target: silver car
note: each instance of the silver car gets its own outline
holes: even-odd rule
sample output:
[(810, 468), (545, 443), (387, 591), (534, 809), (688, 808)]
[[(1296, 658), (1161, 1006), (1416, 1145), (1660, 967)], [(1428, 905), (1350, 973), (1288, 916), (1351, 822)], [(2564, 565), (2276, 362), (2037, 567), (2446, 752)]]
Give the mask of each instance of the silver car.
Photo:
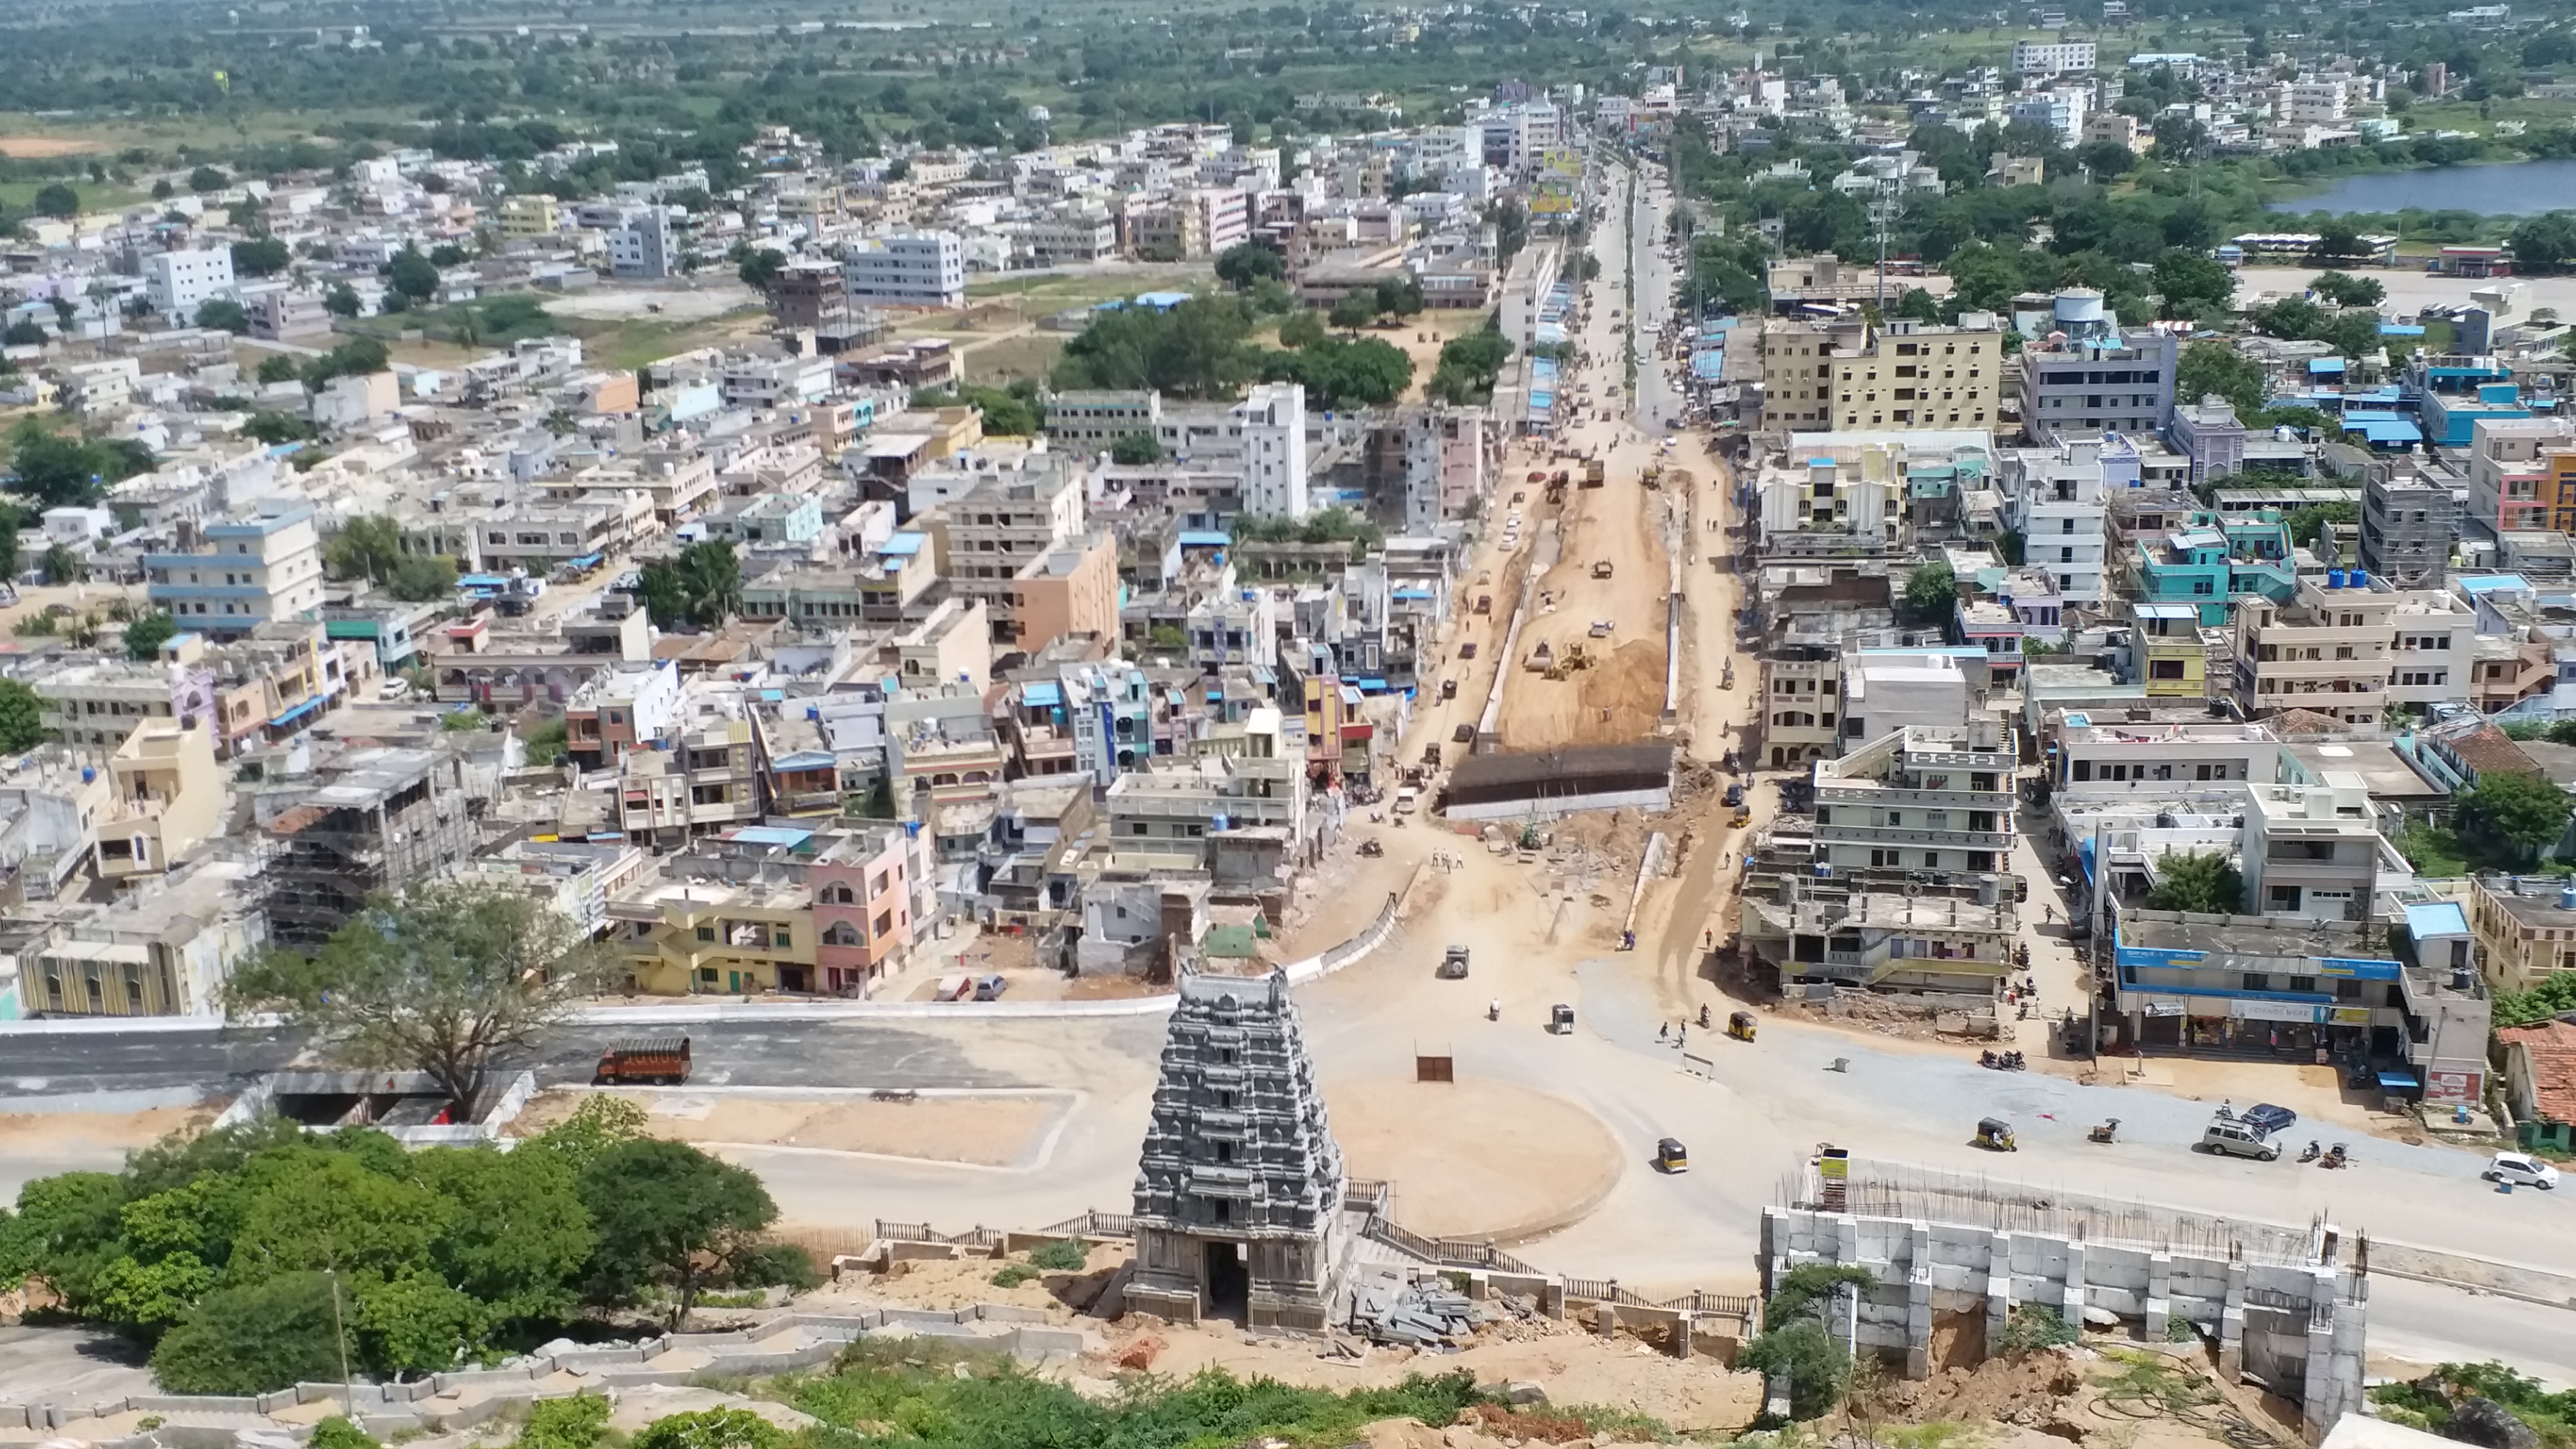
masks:
[(2267, 1162), (2275, 1160), (2281, 1155), (2281, 1148), (2261, 1131), (2241, 1121), (2223, 1119), (2212, 1121), (2204, 1130), (2201, 1146), (2212, 1153), (2248, 1157)]

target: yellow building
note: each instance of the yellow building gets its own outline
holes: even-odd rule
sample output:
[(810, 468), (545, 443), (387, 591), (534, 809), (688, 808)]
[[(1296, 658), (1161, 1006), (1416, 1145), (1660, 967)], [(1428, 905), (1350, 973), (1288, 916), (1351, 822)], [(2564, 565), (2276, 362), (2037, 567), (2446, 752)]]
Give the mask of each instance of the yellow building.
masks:
[(816, 990), (817, 943), (811, 890), (806, 884), (706, 883), (661, 879), (610, 904), (609, 911), (637, 990), (654, 995), (800, 993)]
[(503, 200), (497, 211), (498, 228), (504, 239), (521, 240), (553, 236), (560, 230), (563, 208), (557, 198), (541, 195), (513, 195)]
[(2197, 608), (2189, 604), (2139, 604), (2132, 607), (2134, 635), (2139, 655), (2140, 678), (2147, 696), (2198, 699), (2207, 697), (2206, 648), (2200, 636)]
[(95, 869), (102, 879), (119, 882), (163, 874), (220, 828), (226, 786), (216, 764), (211, 730), (204, 725), (163, 718), (139, 722), (109, 762), (113, 796), (96, 820)]
[(2569, 900), (2570, 883), (2557, 877), (2517, 878), (2477, 877), (2472, 879), (2467, 906), (2480, 964), (2487, 981), (2497, 991), (2528, 991), (2556, 972), (2576, 969), (2576, 901)]

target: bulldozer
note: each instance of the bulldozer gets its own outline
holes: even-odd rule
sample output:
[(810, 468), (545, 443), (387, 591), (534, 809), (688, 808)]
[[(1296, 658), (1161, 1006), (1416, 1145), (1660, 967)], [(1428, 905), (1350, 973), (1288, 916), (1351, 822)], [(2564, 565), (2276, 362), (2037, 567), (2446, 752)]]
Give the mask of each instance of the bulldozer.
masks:
[(1545, 672), (1544, 677), (1551, 680), (1561, 680), (1573, 673), (1590, 668), (1593, 661), (1581, 642), (1572, 642), (1558, 655)]

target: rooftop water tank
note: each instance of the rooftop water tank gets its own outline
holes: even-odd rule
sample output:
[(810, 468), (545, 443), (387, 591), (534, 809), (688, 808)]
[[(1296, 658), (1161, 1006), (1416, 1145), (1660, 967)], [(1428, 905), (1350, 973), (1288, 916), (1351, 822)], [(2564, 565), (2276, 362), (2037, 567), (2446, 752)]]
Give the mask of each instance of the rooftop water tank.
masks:
[(2053, 306), (2055, 318), (2062, 324), (2099, 322), (2104, 320), (2104, 294), (2098, 290), (2078, 287), (2056, 293)]
[(2330, 589), (2340, 589), (2346, 587), (2346, 575), (2344, 569), (2328, 569), (2326, 587)]
[(2576, 883), (2562, 887), (2559, 900), (2560, 908), (2568, 910), (2576, 910)]
[(2347, 577), (2349, 586), (2355, 588), (2367, 588), (2369, 577), (2367, 571), (2357, 569), (2349, 571)]

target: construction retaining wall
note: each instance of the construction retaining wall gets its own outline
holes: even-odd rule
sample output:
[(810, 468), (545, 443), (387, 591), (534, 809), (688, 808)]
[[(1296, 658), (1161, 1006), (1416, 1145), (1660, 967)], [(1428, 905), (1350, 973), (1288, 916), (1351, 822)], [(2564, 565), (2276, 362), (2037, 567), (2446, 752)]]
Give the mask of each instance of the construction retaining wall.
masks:
[(2148, 1341), (2164, 1341), (2177, 1318), (2218, 1347), (2220, 1371), (2232, 1379), (2253, 1380), (2300, 1405), (2312, 1441), (2361, 1400), (2368, 1278), (2338, 1263), (2330, 1232), (2310, 1261), (2290, 1263), (2087, 1241), (2080, 1236), (1992, 1229), (1981, 1226), (1770, 1207), (1764, 1213), (1762, 1254), (1767, 1289), (1802, 1263), (1865, 1267), (1877, 1282), (1835, 1306), (1835, 1331), (1902, 1364), (1909, 1378), (1929, 1376), (1935, 1320), (1960, 1313), (1982, 1317), (1986, 1343), (1998, 1342), (2015, 1307), (2040, 1306), (2077, 1325), (2107, 1315), (2137, 1327)]

